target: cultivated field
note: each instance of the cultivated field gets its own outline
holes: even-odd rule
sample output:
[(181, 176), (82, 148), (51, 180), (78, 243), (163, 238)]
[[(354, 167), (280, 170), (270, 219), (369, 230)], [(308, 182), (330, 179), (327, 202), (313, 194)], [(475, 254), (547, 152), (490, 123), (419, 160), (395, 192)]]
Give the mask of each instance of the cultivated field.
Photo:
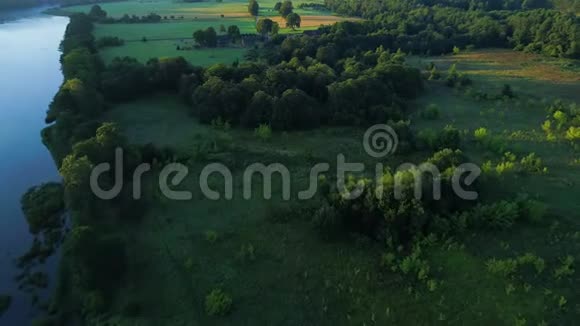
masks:
[[(119, 18), (126, 14), (131, 15), (143, 16), (153, 12), (165, 18), (159, 23), (119, 24), (96, 24), (94, 33), (96, 37), (115, 36), (127, 41), (125, 45), (117, 48), (105, 48), (100, 52), (107, 63), (116, 56), (131, 56), (143, 61), (155, 56), (182, 56), (193, 63), (206, 65), (215, 63), (222, 59), (229, 63), (242, 58), (241, 49), (217, 49), (213, 51), (199, 50), (177, 51), (177, 47), (182, 42), (192, 45), (192, 33), (197, 30), (212, 27), (221, 34), (220, 29), (222, 25), (226, 28), (231, 25), (238, 25), (242, 34), (256, 34), (255, 24), (256, 19), (249, 14), (247, 8), (247, 0), (228, 0), (221, 2), (210, 1), (190, 3), (176, 2), (169, 0), (153, 0), (149, 1), (130, 1), (103, 3), (99, 5), (112, 17)], [(295, 30), (285, 27), (285, 22), (273, 8), (276, 2), (272, 0), (258, 2), (261, 4), (260, 17), (269, 17), (280, 24), (280, 34), (301, 33), (305, 30), (315, 29), (322, 25), (331, 24), (348, 19), (336, 16), (327, 11), (294, 9), (302, 18), (302, 27)], [(89, 12), (92, 5), (83, 5), (63, 8), (63, 12)], [(295, 7), (304, 2), (322, 3), (322, 1), (293, 1)], [(145, 44), (137, 44), (132, 42), (143, 40), (143, 37), (149, 41)]]

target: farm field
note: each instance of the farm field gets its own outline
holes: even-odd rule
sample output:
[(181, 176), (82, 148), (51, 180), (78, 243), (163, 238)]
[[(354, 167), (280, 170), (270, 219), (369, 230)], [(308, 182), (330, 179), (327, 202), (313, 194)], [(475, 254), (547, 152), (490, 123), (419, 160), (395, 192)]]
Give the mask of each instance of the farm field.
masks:
[[(108, 48), (101, 51), (102, 57), (108, 63), (116, 56), (130, 55), (144, 61), (154, 56), (182, 56), (193, 63), (206, 65), (221, 62), (215, 58), (225, 59), (229, 63), (240, 57), (241, 49), (219, 49), (215, 51), (199, 50), (176, 51), (176, 47), (182, 38), (184, 42), (191, 43), (193, 31), (212, 27), (219, 33), (221, 26), (235, 25), (239, 27), (242, 34), (256, 34), (255, 19), (247, 12), (247, 1), (238, 0), (232, 1), (215, 2), (211, 1), (190, 3), (174, 2), (170, 0), (152, 0), (150, 1), (128, 1), (104, 3), (99, 5), (112, 17), (119, 18), (125, 14), (143, 16), (152, 13), (156, 13), (165, 18), (159, 23), (117, 24), (96, 24), (94, 33), (95, 37), (116, 36), (126, 41), (125, 45), (115, 48)], [(280, 24), (280, 34), (301, 33), (305, 30), (316, 29), (321, 26), (349, 19), (336, 16), (327, 11), (297, 9), (294, 11), (302, 16), (302, 27), (295, 30), (285, 27), (285, 22), (273, 9), (275, 0), (261, 1), (260, 17), (269, 17)], [(62, 12), (66, 13), (79, 12), (89, 12), (92, 5), (82, 5), (62, 8)], [(144, 38), (149, 41), (145, 44), (131, 43)], [(312, 1), (294, 1), (296, 8), (300, 3)]]
[(110, 62), (116, 57), (130, 56), (136, 58), (139, 62), (145, 63), (152, 58), (182, 56), (192, 64), (202, 66), (209, 66), (218, 63), (223, 63), (230, 64), (236, 61), (242, 62), (247, 49), (234, 47), (228, 48), (199, 49), (191, 50), (177, 50), (177, 46), (183, 46), (191, 43), (191, 41), (169, 40), (170, 41), (132, 42), (127, 42), (123, 47), (113, 47), (102, 49), (99, 53), (102, 58), (106, 63)]

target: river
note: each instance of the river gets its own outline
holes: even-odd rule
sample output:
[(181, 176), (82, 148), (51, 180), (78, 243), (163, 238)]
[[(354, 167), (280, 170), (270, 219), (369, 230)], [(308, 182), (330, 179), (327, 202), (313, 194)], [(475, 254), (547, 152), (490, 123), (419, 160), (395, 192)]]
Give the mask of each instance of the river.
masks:
[[(47, 108), (62, 81), (59, 58), (59, 44), (63, 37), (68, 18), (42, 15), (39, 8), (2, 14), (10, 19), (0, 25), (0, 154), (0, 251), (0, 294), (12, 295), (12, 304), (10, 308), (0, 320), (0, 325), (29, 325), (31, 317), (34, 313), (31, 307), (31, 297), (19, 291), (13, 277), (18, 273), (13, 260), (25, 252), (29, 247), (32, 239), (20, 207), (20, 196), (31, 186), (50, 181), (59, 180), (57, 169), (49, 153), (41, 141), (40, 131), (45, 126), (44, 119)], [(51, 286), (54, 282), (55, 258), (44, 268), (49, 270)]]

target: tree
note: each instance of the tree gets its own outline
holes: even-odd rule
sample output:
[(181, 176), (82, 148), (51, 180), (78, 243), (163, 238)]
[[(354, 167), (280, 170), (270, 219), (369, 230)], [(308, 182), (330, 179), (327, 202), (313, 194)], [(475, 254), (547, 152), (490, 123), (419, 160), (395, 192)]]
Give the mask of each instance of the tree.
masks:
[(291, 27), (294, 31), (297, 26), (299, 28), (301, 24), (301, 16), (295, 13), (290, 13), (290, 14), (286, 16), (286, 25), (287, 27)]
[(258, 21), (258, 22), (256, 26), (257, 30), (260, 34), (265, 35), (272, 34), (274, 27), (274, 23), (271, 19), (267, 18), (263, 18)]
[(205, 43), (205, 32), (202, 30), (198, 30), (193, 33), (193, 37), (197, 44), (198, 43), (200, 45), (204, 45)]
[(227, 31), (227, 35), (231, 37), (233, 42), (238, 42), (241, 37), (241, 35), (239, 27), (235, 25), (232, 25), (228, 27)]
[(257, 1), (255, 0), (250, 0), (249, 3), (248, 7), (248, 11), (252, 16), (257, 17), (259, 13), (259, 5)]
[(99, 20), (103, 19), (107, 17), (107, 12), (102, 9), (99, 5), (93, 5), (89, 13), (89, 17), (90, 17), (95, 20)]
[(202, 46), (209, 47), (216, 47), (217, 45), (217, 34), (216, 30), (212, 27), (210, 27), (205, 30), (199, 30), (195, 32), (194, 31), (193, 37), (196, 42)]
[(281, 8), (282, 4), (282, 2), (277, 2), (274, 7), (274, 10), (279, 12)]
[(512, 90), (510, 85), (505, 83), (502, 89), (502, 93), (501, 91), (502, 96), (509, 98), (513, 98), (515, 96)]
[(272, 117), (273, 106), (274, 102), (274, 98), (265, 92), (263, 91), (257, 91), (254, 95), (249, 105), (241, 119), (241, 123), (246, 127), (250, 128), (254, 128), (262, 124), (268, 124)]
[(279, 12), (283, 18), (285, 18), (290, 14), (292, 13), (294, 8), (293, 5), (292, 1), (286, 0), (281, 4), (279, 11)]

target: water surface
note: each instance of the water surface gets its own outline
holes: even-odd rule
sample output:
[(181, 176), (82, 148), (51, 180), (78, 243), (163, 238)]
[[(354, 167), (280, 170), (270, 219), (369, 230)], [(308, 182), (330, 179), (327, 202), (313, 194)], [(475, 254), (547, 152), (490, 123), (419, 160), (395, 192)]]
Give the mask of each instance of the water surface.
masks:
[[(3, 13), (5, 17), (18, 17), (0, 24), (0, 206), (0, 294), (8, 294), (14, 296), (11, 308), (0, 320), (0, 325), (29, 325), (31, 312), (30, 297), (18, 291), (13, 279), (18, 272), (14, 264), (14, 259), (26, 251), (31, 244), (31, 237), (20, 207), (20, 197), (30, 186), (59, 179), (56, 167), (46, 148), (41, 143), (40, 131), (45, 126), (44, 118), (47, 107), (62, 81), (60, 68), (58, 47), (64, 33), (68, 18), (42, 15), (37, 10), (17, 11), (12, 15)], [(54, 271), (54, 261), (45, 268)], [(50, 275), (51, 284), (54, 284), (54, 275)]]

